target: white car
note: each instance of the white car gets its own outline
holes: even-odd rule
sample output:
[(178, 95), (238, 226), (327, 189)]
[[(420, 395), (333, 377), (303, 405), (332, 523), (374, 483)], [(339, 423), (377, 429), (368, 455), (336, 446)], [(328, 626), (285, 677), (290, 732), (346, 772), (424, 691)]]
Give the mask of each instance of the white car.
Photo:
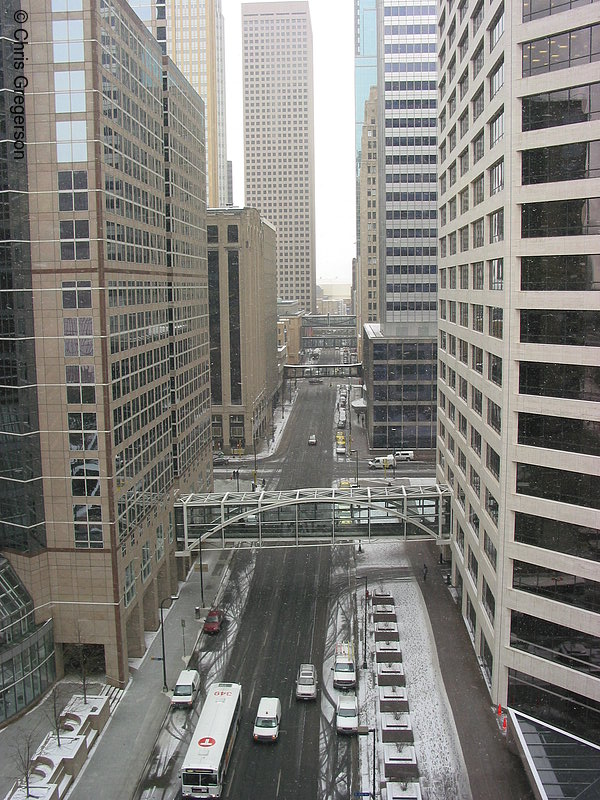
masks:
[(338, 733), (351, 734), (357, 732), (359, 723), (358, 701), (356, 695), (339, 695), (336, 708), (336, 728)]
[(317, 698), (317, 692), (318, 686), (315, 665), (306, 663), (300, 665), (296, 681), (296, 699), (302, 699), (313, 700)]
[(308, 444), (309, 446), (313, 446), (317, 445), (317, 438), (315, 434), (311, 434), (308, 439)]

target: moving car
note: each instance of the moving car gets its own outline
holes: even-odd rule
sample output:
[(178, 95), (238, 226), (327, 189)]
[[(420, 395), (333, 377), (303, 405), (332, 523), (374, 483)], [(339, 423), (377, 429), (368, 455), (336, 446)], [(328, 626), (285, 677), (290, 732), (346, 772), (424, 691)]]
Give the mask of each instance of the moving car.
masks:
[(406, 461), (410, 461), (414, 460), (414, 450), (400, 450), (394, 452), (394, 457), (397, 462)]
[(346, 444), (338, 441), (336, 443), (336, 455), (345, 455), (346, 453)]
[(254, 725), (253, 734), (254, 741), (275, 742), (278, 737), (281, 718), (281, 704), (279, 699), (274, 697), (261, 697), (259, 703), (257, 714)]
[(311, 434), (308, 439), (308, 445), (311, 446), (317, 445), (317, 438), (315, 434)]
[(226, 465), (229, 461), (229, 457), (225, 455), (224, 451), (213, 451), (212, 461), (213, 465)]
[(218, 608), (213, 608), (208, 613), (203, 626), (203, 632), (209, 634), (213, 635), (220, 632), (224, 618), (224, 612)]
[(296, 699), (302, 699), (313, 700), (317, 698), (317, 692), (318, 686), (316, 670), (313, 664), (306, 663), (300, 665), (297, 676), (296, 683)]
[(309, 384), (322, 384), (323, 382), (323, 380), (319, 378), (310, 378), (309, 380)]
[(356, 695), (340, 695), (337, 700), (336, 713), (336, 729), (338, 733), (350, 734), (358, 732), (359, 717), (358, 702)]
[(396, 462), (393, 454), (390, 454), (386, 456), (377, 457), (369, 461), (368, 464), (369, 469), (387, 469), (395, 467)]

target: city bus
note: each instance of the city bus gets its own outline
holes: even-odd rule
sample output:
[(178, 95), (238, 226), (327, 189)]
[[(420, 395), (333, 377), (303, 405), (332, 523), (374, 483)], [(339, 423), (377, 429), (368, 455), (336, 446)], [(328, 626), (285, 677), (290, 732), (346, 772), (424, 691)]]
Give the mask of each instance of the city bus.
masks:
[(205, 701), (190, 744), (181, 768), (182, 798), (221, 798), (225, 777), (241, 719), (242, 707), (242, 688), (240, 684), (232, 683), (214, 683), (209, 687)]

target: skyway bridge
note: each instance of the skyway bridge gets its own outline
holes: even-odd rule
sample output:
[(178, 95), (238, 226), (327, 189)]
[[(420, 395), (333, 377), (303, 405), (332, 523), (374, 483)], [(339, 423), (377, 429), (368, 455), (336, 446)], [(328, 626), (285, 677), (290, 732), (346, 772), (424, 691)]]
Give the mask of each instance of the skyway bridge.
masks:
[(280, 491), (231, 492), (181, 495), (175, 502), (177, 538), (182, 556), (206, 546), (211, 549), (227, 549), (241, 544), (262, 547), (332, 545), (353, 540), (370, 541), (436, 540), (439, 544), (448, 542), (451, 534), (451, 491), (449, 486), (443, 484), (426, 486), (398, 486), (338, 488), (310, 488)]
[(284, 373), (286, 381), (292, 379), (297, 380), (301, 379), (318, 380), (346, 378), (362, 378), (362, 362), (358, 362), (350, 364), (324, 364), (284, 365)]

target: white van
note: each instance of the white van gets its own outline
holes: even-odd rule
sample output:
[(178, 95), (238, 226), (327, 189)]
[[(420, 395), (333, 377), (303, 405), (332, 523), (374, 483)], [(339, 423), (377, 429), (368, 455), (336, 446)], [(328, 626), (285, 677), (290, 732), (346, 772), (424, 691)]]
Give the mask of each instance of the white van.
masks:
[(414, 460), (414, 450), (398, 450), (400, 451), (395, 451), (394, 456), (397, 462), (410, 461)]
[(198, 693), (200, 686), (200, 678), (199, 673), (195, 670), (183, 670), (180, 674), (175, 685), (171, 701), (171, 707), (179, 707), (192, 708)]
[(369, 469), (387, 469), (395, 467), (395, 459), (393, 453), (388, 455), (374, 458), (369, 461), (368, 464)]
[(279, 699), (274, 697), (262, 697), (260, 699), (253, 731), (253, 737), (254, 741), (270, 742), (275, 742), (278, 737), (281, 718), (281, 704)]

